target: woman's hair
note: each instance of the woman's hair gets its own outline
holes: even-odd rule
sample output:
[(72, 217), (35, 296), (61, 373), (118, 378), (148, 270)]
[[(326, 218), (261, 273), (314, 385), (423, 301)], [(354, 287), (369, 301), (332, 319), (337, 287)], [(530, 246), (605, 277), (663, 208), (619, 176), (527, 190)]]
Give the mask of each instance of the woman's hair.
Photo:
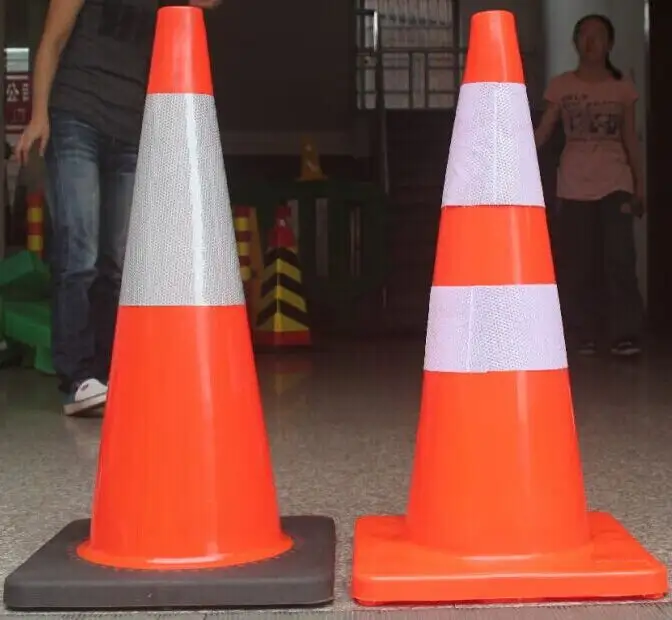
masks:
[[(607, 36), (610, 44), (613, 45), (615, 41), (615, 28), (612, 22), (607, 16), (599, 14), (590, 14), (581, 18), (574, 27), (573, 38), (575, 45), (577, 44), (581, 28), (587, 21), (595, 20), (600, 22), (605, 28), (607, 32)], [(609, 52), (607, 54), (605, 61), (605, 65), (608, 70), (616, 80), (621, 80), (623, 77), (623, 72), (611, 63)]]

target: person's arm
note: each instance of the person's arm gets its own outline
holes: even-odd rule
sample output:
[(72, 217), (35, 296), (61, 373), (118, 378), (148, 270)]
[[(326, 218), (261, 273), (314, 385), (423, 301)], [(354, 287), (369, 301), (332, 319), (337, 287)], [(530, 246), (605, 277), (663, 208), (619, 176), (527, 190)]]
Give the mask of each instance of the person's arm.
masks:
[(560, 117), (560, 105), (551, 101), (547, 101), (547, 106), (535, 131), (535, 142), (538, 149), (542, 148), (548, 141), (552, 135), (555, 129), (555, 127)]
[(50, 0), (45, 25), (41, 40), (36, 54), (33, 75), (33, 96), (32, 119), (47, 119), (50, 93), (61, 55), (68, 41), (85, 0)]
[(637, 134), (636, 121), (636, 103), (632, 102), (626, 105), (624, 113), (622, 132), (622, 136), (623, 142), (632, 172), (635, 186), (635, 194), (639, 199), (643, 199), (645, 183), (643, 165), (639, 141)]

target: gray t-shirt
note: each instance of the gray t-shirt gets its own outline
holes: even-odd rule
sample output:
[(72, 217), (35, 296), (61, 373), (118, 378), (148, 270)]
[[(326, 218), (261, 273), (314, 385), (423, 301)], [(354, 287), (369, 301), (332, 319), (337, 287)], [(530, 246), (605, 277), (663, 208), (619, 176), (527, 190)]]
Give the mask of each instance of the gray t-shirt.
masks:
[(157, 11), (159, 0), (85, 0), (68, 43), (62, 55), (50, 96), (50, 108), (70, 113), (109, 137), (133, 144), (138, 144), (140, 136)]

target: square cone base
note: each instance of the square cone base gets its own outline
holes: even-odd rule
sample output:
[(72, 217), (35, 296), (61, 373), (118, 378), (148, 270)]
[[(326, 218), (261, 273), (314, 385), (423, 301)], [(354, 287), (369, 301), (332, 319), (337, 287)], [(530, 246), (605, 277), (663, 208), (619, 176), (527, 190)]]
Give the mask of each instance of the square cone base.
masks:
[(591, 549), (586, 553), (569, 557), (536, 557), (529, 559), (485, 558), (469, 559), (413, 544), (405, 537), (405, 517), (365, 517), (358, 520), (355, 527), (352, 596), (360, 605), (369, 606), (392, 604), (434, 604), (575, 601), (634, 599), (657, 599), (667, 592), (667, 572), (665, 566), (652, 557), (613, 517), (604, 513), (590, 513)]
[(300, 606), (319, 606), (333, 601), (335, 569), (335, 526), (332, 519), (318, 516), (283, 517), (282, 528), (294, 541), (294, 546), (290, 551), (271, 559), (246, 565), (204, 570), (164, 571), (138, 571), (109, 568), (85, 562), (76, 555), (75, 548), (89, 536), (90, 520), (77, 521), (67, 526), (6, 579), (3, 599), (8, 609), (19, 610), (207, 609)]

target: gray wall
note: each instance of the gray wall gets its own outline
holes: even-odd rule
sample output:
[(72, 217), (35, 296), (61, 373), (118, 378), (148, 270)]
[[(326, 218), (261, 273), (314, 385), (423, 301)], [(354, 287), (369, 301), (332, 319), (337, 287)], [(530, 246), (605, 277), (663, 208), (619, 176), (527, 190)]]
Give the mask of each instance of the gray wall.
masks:
[[(5, 248), (5, 191), (4, 193), (5, 179), (4, 148), (4, 104), (0, 110), (0, 133), (3, 137), (2, 145), (3, 157), (3, 164), (0, 168), (0, 260), (4, 257), (6, 249)], [(0, 0), (0, 41), (2, 44), (3, 54), (5, 46), (5, 19), (6, 15), (5, 6), (5, 0)], [(5, 93), (4, 76), (4, 69), (0, 76), (0, 84), (1, 92)]]
[[(479, 11), (501, 9), (508, 10), (514, 13), (518, 30), (519, 44), (524, 57), (526, 78), (530, 100), (534, 107), (541, 105), (546, 78), (544, 74), (545, 54), (544, 46), (542, 0), (460, 0), (461, 14), (461, 45), (466, 46), (468, 42), (469, 23), (473, 14)], [(562, 5), (563, 0), (549, 0)], [(570, 32), (567, 36), (569, 42)]]
[(226, 0), (209, 18), (210, 43), (216, 93), (222, 130), (243, 131), (334, 131), (351, 130), (354, 120), (354, 20), (352, 0), (286, 0), (279, 2), (264, 0)]

